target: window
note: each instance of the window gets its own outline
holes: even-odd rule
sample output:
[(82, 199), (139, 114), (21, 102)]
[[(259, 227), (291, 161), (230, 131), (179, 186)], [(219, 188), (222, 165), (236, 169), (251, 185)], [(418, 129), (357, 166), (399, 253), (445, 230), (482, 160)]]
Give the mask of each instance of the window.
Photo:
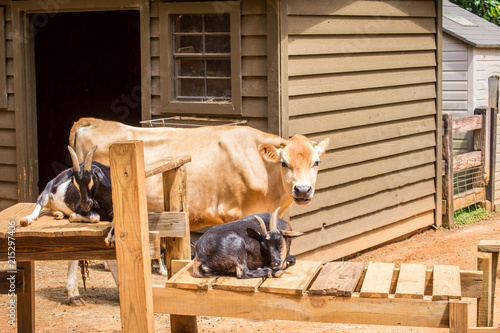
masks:
[(216, 114), (241, 115), (241, 90), (240, 17), (239, 2), (228, 1), (226, 2), (200, 2), (164, 3), (160, 4), (160, 18), (161, 34), (160, 39), (161, 103), (163, 113), (190, 114)]

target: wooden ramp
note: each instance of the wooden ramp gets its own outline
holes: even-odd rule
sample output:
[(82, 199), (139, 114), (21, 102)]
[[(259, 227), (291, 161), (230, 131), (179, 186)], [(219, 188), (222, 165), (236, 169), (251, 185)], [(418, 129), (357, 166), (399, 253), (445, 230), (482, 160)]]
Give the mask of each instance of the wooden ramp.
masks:
[(299, 261), (295, 265), (287, 268), (281, 278), (267, 278), (239, 279), (235, 277), (225, 276), (206, 278), (197, 278), (193, 276), (192, 261), (166, 282), (166, 287), (196, 290), (223, 290), (237, 292), (261, 292), (294, 295), (318, 295), (342, 297), (378, 298), (446, 300), (454, 299), (461, 300), (463, 291), (465, 297), (479, 297), (481, 292), (478, 282), (482, 280), (481, 272), (460, 271), (458, 266), (438, 265), (428, 270), (425, 265), (411, 264), (402, 264), (400, 268), (396, 268), (394, 264), (370, 262), (366, 268), (362, 263), (346, 262), (331, 262), (324, 265), (318, 261)]

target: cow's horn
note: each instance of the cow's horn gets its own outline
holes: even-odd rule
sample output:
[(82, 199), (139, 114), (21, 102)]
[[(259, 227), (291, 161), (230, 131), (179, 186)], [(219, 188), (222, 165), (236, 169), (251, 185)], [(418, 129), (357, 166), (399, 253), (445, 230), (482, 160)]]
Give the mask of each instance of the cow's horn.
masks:
[(280, 209), (280, 207), (279, 207), (272, 213), (270, 221), (270, 225), (269, 232), (276, 231), (277, 229), (278, 213)]
[(255, 219), (259, 222), (262, 232), (263, 235), (265, 235), (266, 239), (269, 239), (269, 235), (265, 224), (264, 222), (259, 216), (255, 215), (254, 214)]
[(90, 150), (86, 157), (84, 166), (84, 170), (89, 171), (91, 170), (91, 165), (94, 153), (97, 148), (97, 145)]
[(68, 146), (68, 149), (70, 153), (72, 161), (73, 167), (75, 170), (76, 171), (80, 171), (80, 168), (77, 156), (75, 152), (71, 147), (72, 146)]

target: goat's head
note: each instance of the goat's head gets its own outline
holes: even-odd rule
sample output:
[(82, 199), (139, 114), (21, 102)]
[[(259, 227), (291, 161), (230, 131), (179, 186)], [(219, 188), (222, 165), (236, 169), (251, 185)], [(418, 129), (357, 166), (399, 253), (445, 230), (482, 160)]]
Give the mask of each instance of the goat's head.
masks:
[(269, 230), (267, 230), (265, 223), (258, 215), (254, 215), (255, 219), (259, 222), (261, 229), (261, 234), (253, 229), (249, 228), (246, 230), (249, 236), (260, 241), (262, 251), (269, 255), (271, 263), (271, 268), (274, 270), (279, 270), (283, 268), (287, 256), (290, 250), (289, 245), (290, 244), (287, 239), (300, 236), (303, 233), (285, 230), (280, 230), (277, 228), (279, 207), (272, 214), (270, 219)]
[(95, 171), (92, 167), (92, 159), (97, 146), (94, 146), (88, 153), (83, 164), (79, 164), (75, 151), (69, 146), (68, 147), (72, 161), (74, 171), (72, 177), (72, 182), (80, 194), (80, 204), (82, 209), (86, 212), (90, 210), (93, 207), (94, 199), (97, 189), (100, 184), (99, 177), (94, 177)]

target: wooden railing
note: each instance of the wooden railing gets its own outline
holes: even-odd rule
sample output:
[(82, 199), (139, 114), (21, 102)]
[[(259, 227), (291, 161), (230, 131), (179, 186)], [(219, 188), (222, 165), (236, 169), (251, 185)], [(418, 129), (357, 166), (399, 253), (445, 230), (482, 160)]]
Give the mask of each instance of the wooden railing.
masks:
[[(454, 120), (451, 113), (443, 113), (443, 225), (452, 229), (454, 226), (454, 213), (458, 202), (465, 203), (465, 206), (480, 202), (487, 210), (491, 211), (494, 200), (494, 193), (491, 179), (492, 180), (494, 173), (494, 169), (496, 134), (496, 108), (480, 107), (474, 110), (474, 116), (456, 119)], [(473, 167), (481, 167), (480, 181), (476, 186), (460, 193), (455, 193), (453, 174)], [(466, 132), (474, 130), (473, 144), (474, 150), (464, 154), (453, 156), (453, 134)]]

